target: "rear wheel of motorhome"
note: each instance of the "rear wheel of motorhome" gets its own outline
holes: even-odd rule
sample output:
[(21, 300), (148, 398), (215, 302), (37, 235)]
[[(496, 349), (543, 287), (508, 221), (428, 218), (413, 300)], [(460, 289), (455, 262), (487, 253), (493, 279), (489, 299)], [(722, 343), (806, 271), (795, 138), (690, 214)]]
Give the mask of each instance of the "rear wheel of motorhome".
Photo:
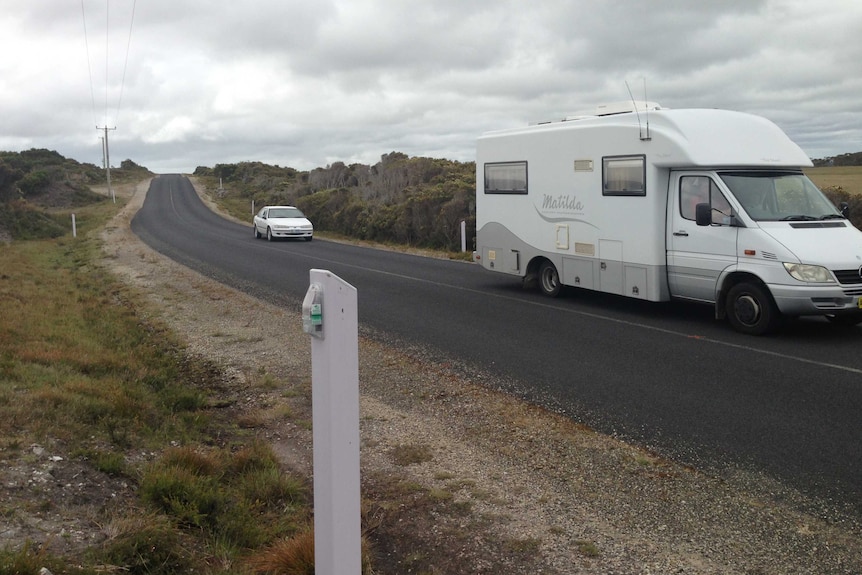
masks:
[(562, 289), (558, 272), (554, 265), (549, 261), (544, 261), (540, 267), (539, 272), (539, 287), (543, 294), (550, 297), (557, 297)]
[(728, 320), (735, 329), (743, 333), (754, 335), (762, 335), (774, 330), (777, 326), (780, 319), (780, 314), (768, 292), (758, 285), (744, 282), (736, 285), (730, 289), (727, 295), (726, 309)]

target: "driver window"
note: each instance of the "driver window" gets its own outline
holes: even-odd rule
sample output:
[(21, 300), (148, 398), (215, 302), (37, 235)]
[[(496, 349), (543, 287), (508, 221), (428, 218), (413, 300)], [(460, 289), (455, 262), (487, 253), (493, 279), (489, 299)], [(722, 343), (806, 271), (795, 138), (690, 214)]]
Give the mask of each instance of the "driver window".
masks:
[(700, 203), (707, 203), (711, 205), (712, 211), (712, 224), (729, 223), (729, 217), (731, 213), (731, 208), (728, 202), (711, 178), (704, 176), (683, 176), (680, 180), (680, 213), (683, 218), (694, 221), (696, 205)]
[(727, 200), (714, 184), (711, 187), (711, 197), (712, 219), (712, 224), (730, 224), (731, 207)]

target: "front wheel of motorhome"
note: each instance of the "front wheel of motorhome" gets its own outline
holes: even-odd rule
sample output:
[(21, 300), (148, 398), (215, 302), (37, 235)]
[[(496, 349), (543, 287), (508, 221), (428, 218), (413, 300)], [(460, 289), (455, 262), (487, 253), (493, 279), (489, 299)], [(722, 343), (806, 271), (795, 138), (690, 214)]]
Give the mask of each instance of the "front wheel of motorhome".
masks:
[(539, 272), (539, 287), (543, 294), (550, 297), (557, 297), (562, 289), (558, 272), (554, 265), (549, 261), (544, 261), (540, 267)]
[(732, 326), (738, 331), (752, 335), (762, 335), (774, 330), (778, 325), (781, 315), (767, 290), (759, 285), (748, 283), (741, 283), (732, 287), (727, 294), (726, 307), (727, 317)]

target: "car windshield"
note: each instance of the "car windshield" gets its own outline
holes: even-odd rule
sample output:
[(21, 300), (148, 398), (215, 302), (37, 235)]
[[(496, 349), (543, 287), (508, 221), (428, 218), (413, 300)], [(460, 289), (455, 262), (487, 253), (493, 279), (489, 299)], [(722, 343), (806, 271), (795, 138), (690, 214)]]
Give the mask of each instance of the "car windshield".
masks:
[(842, 218), (841, 214), (822, 192), (801, 172), (725, 172), (718, 174), (750, 217), (758, 221), (800, 221), (834, 219)]
[(275, 209), (270, 209), (268, 215), (269, 218), (301, 218), (305, 217), (303, 213), (298, 209), (296, 208), (277, 208)]

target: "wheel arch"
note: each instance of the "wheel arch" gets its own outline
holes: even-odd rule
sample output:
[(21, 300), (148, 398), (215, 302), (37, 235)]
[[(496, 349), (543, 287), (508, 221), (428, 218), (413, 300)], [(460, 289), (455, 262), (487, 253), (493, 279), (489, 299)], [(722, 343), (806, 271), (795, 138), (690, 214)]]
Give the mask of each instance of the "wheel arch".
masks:
[(537, 286), (539, 271), (543, 263), (548, 262), (554, 263), (548, 258), (541, 255), (536, 255), (528, 263), (525, 269), (525, 273), (523, 279), (524, 283), (524, 287), (532, 288)]
[(748, 283), (755, 284), (762, 288), (768, 295), (772, 299), (772, 303), (775, 304), (774, 298), (771, 292), (763, 280), (755, 274), (745, 271), (735, 271), (726, 275), (721, 282), (717, 292), (715, 306), (715, 313), (716, 319), (726, 319), (727, 314), (726, 305), (727, 296), (730, 290), (735, 286), (741, 283)]

